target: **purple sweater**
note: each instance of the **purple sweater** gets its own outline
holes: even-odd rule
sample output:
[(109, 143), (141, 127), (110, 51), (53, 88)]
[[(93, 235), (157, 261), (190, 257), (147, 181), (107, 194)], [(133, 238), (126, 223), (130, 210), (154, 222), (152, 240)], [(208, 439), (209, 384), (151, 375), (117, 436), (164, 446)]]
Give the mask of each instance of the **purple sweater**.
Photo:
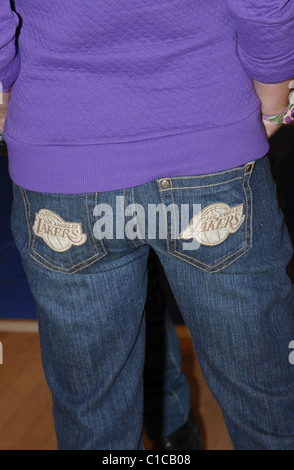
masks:
[(164, 177), (202, 174), (228, 169), (259, 158), (267, 153), (269, 146), (260, 116), (260, 102), (253, 87), (252, 78), (265, 83), (277, 83), (294, 77), (294, 0), (15, 0), (16, 13), (12, 12), (9, 0), (0, 0), (0, 80), (5, 91), (11, 86), (11, 95), (4, 133), (8, 148), (10, 175), (15, 183), (28, 189), (42, 192), (67, 193), (99, 192), (130, 187)]

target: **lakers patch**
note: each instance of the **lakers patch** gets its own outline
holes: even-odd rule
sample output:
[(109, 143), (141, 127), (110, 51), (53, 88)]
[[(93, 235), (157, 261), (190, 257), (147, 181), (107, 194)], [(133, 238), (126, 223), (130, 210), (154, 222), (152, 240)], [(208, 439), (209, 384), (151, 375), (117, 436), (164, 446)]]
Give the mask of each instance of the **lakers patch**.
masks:
[(48, 246), (53, 250), (57, 252), (64, 252), (70, 249), (73, 245), (78, 246), (83, 245), (87, 239), (87, 235), (83, 233), (82, 224), (75, 222), (66, 222), (57, 214), (47, 209), (41, 209), (36, 215), (33, 230), (37, 237), (41, 237)]
[(245, 219), (243, 203), (239, 205), (232, 207), (225, 203), (214, 203), (205, 208), (196, 216), (191, 220), (187, 228), (186, 228), (180, 233), (179, 238), (185, 240), (195, 238), (200, 244), (208, 246), (216, 246), (224, 242), (230, 234), (236, 233), (242, 225)]

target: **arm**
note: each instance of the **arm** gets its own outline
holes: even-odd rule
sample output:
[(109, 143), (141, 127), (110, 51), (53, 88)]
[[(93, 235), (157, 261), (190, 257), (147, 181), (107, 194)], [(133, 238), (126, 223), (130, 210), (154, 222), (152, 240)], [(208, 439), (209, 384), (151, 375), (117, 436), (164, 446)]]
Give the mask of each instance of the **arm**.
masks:
[[(289, 86), (292, 80), (287, 80), (280, 83), (274, 84), (266, 84), (253, 80), (254, 86), (257, 94), (261, 102), (261, 111), (262, 113), (270, 116), (282, 114), (289, 103), (289, 95), (291, 90)], [(263, 121), (264, 127), (269, 138), (282, 126), (276, 126), (276, 124), (267, 121)]]
[(11, 10), (10, 0), (1, 0), (0, 17), (0, 81), (2, 85), (0, 91), (8, 91), (10, 87), (16, 79), (18, 74), (20, 65), (19, 56), (17, 52), (15, 41), (16, 35), (16, 31), (19, 21), (17, 14)]
[[(240, 60), (247, 72), (252, 78), (256, 92), (260, 99), (262, 112), (268, 116), (282, 114), (289, 103), (289, 84), (294, 75), (294, 0), (227, 0), (228, 4), (235, 26), (238, 44), (238, 52)], [(268, 137), (272, 135), (279, 127), (272, 123), (263, 121)]]
[(2, 135), (3, 131), (4, 123), (5, 122), (8, 105), (9, 97), (10, 93), (8, 92), (4, 92), (6, 93), (2, 93), (2, 101), (0, 98), (0, 132)]
[(277, 115), (282, 113), (289, 104), (289, 95), (291, 90), (289, 86), (292, 80), (287, 80), (283, 82), (275, 84), (264, 84), (255, 80), (253, 80), (256, 92), (260, 99), (261, 103), (261, 110), (263, 114), (270, 115)]
[(227, 0), (231, 14), (236, 26), (236, 31), (238, 42), (238, 51), (240, 60), (250, 76), (254, 79), (264, 84), (276, 84), (287, 80), (293, 78), (294, 74), (294, 0)]

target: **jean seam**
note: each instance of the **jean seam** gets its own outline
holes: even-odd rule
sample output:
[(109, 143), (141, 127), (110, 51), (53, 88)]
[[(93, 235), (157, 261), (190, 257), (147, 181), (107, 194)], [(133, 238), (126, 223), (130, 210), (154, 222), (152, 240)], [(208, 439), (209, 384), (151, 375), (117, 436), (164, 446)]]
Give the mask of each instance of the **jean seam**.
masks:
[[(107, 255), (108, 253), (103, 254), (103, 255), (98, 258), (94, 259), (91, 263), (81, 267), (72, 272), (61, 271), (60, 269), (51, 269), (41, 262), (30, 253), (29, 254), (29, 255), (41, 265), (45, 267), (47, 269), (54, 272), (58, 272), (62, 274), (70, 275), (74, 274), (82, 269), (92, 265), (93, 264), (98, 260), (101, 259)], [(129, 261), (123, 265), (116, 267), (114, 267), (109, 270), (104, 270), (104, 272), (106, 272), (112, 270), (119, 269), (124, 266), (128, 264), (134, 260), (130, 260), (132, 261)], [(138, 259), (145, 255), (145, 253), (142, 253), (137, 259)], [(94, 255), (95, 257), (98, 255)]]
[(132, 237), (131, 233), (128, 226), (128, 222), (126, 214), (126, 202), (125, 189), (123, 190), (124, 198), (124, 204), (125, 212), (124, 210), (125, 214), (124, 214), (125, 216), (126, 226), (128, 230), (130, 237), (131, 242), (133, 243), (136, 248), (140, 246), (142, 246), (137, 244), (136, 243)]
[[(218, 172), (201, 175), (182, 176), (175, 177), (171, 177), (171, 179), (175, 180), (180, 179), (199, 179), (206, 178), (211, 176), (215, 176), (221, 174), (225, 174), (236, 171), (244, 171), (244, 167), (242, 164), (242, 168), (237, 168), (231, 169), (224, 171), (220, 171)], [(166, 178), (162, 178), (158, 180), (160, 182), (164, 180), (166, 180)]]
[[(139, 228), (139, 225), (137, 225), (138, 229), (138, 233), (140, 237), (139, 241), (138, 239), (137, 239), (139, 243), (140, 246), (145, 244), (143, 240), (143, 238)], [(134, 210), (135, 201), (134, 200), (134, 189), (132, 186), (131, 191), (131, 195), (133, 210)]]
[(251, 246), (250, 246), (246, 249), (248, 250), (243, 251), (239, 256), (220, 268), (216, 270), (214, 269), (209, 270), (199, 266), (197, 264), (185, 259), (182, 258), (184, 257), (179, 256), (174, 253), (170, 252), (172, 255), (199, 269), (208, 273), (215, 273), (220, 272), (220, 271), (234, 263), (236, 261), (251, 249)]
[(100, 255), (100, 252), (97, 247), (96, 243), (94, 239), (93, 233), (91, 227), (89, 212), (88, 199), (88, 194), (85, 195), (86, 203), (86, 208), (88, 224), (91, 237), (93, 244), (98, 254), (99, 253)]
[[(192, 189), (205, 188), (217, 186), (225, 184), (238, 180), (243, 179), (243, 176), (239, 176), (241, 177), (237, 177), (230, 180), (224, 181), (219, 183), (215, 183), (207, 185), (194, 186), (176, 187), (172, 187), (173, 190), (179, 190)], [(167, 188), (169, 189), (163, 189), (163, 191), (168, 191), (172, 188)]]
[[(32, 247), (32, 250), (36, 256), (40, 257), (46, 263), (54, 268), (59, 268), (57, 269), (61, 271), (59, 272), (66, 272), (71, 270), (81, 265), (82, 264), (86, 263), (89, 261), (93, 260), (93, 258), (97, 258), (97, 260), (106, 255), (108, 253), (104, 253), (104, 255), (102, 255), (99, 253), (94, 254), (94, 255), (87, 259), (73, 265), (67, 268), (64, 268), (60, 266), (58, 266), (54, 264), (49, 261), (44, 257), (37, 251)], [(44, 264), (39, 261), (44, 267), (46, 265)], [(38, 262), (37, 258), (33, 258), (36, 259)], [(50, 269), (49, 266), (48, 269)], [(85, 267), (87, 266), (82, 266)]]
[(250, 247), (252, 247), (253, 243), (253, 221), (254, 203), (253, 196), (251, 186), (249, 183), (250, 183), (251, 175), (252, 177), (253, 167), (250, 173), (247, 184), (250, 194), (251, 201), (251, 205), (250, 224)]
[[(78, 265), (73, 266), (69, 268), (64, 268), (56, 266), (57, 269), (52, 268), (48, 266), (42, 262), (31, 253), (29, 253), (29, 257), (30, 256), (41, 265), (47, 269), (54, 272), (57, 272), (70, 275), (90, 266), (108, 254), (106, 253), (104, 254), (99, 256), (96, 253), (93, 257), (86, 259), (83, 263), (87, 262), (95, 258), (94, 260), (84, 266), (81, 266), (75, 270), (71, 272), (70, 271), (75, 267), (79, 266), (80, 262)], [(55, 266), (50, 263), (47, 263), (51, 265), (49, 266)], [(39, 256), (40, 256), (36, 251), (35, 253)], [(43, 260), (47, 262), (45, 259)]]
[[(107, 254), (108, 253), (106, 249), (102, 239), (100, 238), (99, 237), (99, 241), (105, 254)], [(95, 206), (97, 206), (98, 198), (98, 193), (95, 193)], [(96, 223), (98, 220), (98, 216), (94, 217), (96, 218)], [(93, 235), (94, 237), (94, 234)]]
[(166, 239), (167, 249), (170, 254), (169, 236), (168, 226), (167, 219), (167, 215), (166, 206), (165, 202), (164, 195), (161, 185), (159, 183), (159, 188), (161, 196), (161, 199), (163, 203), (164, 209), (165, 218), (166, 228)]
[(28, 202), (25, 189), (20, 187), (20, 189), (22, 196), (24, 204), (25, 214), (26, 219), (28, 228), (29, 237), (27, 249), (30, 251), (32, 235), (31, 233), (30, 222), (31, 217), (30, 215), (30, 211), (29, 202)]

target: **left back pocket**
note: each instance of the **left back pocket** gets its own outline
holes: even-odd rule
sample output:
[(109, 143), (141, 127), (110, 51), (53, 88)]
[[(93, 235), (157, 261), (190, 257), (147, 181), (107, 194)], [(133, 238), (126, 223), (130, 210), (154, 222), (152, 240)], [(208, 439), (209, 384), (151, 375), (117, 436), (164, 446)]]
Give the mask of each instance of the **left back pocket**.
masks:
[[(45, 268), (62, 273), (73, 274), (91, 265), (107, 254), (106, 250), (101, 240), (94, 237), (92, 228), (95, 222), (93, 215), (93, 210), (96, 204), (97, 194), (63, 194), (37, 193), (14, 185), (14, 199), (11, 220), (11, 225), (15, 241), (22, 255), (28, 255)], [(24, 217), (20, 216), (19, 212), (20, 206)]]

